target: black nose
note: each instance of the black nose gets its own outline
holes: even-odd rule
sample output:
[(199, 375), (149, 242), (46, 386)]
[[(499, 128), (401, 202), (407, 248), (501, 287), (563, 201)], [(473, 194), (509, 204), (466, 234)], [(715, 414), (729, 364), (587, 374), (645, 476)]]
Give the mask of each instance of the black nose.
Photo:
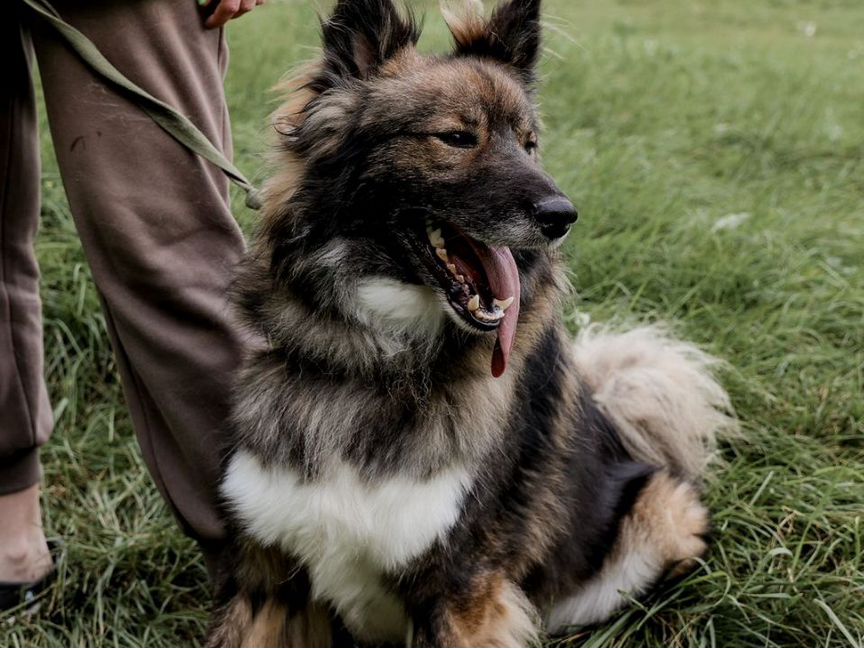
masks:
[(557, 239), (567, 234), (571, 226), (578, 218), (578, 212), (570, 201), (562, 196), (549, 197), (535, 204), (535, 217), (539, 224), (544, 235), (550, 239)]

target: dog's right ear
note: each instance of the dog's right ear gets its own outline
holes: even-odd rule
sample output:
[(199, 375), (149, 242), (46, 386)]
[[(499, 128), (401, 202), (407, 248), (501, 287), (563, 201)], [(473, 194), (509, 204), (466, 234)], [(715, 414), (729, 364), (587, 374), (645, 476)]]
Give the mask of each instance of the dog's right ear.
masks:
[(373, 75), (378, 68), (404, 48), (415, 45), (419, 39), (420, 31), (412, 14), (402, 16), (391, 0), (339, 0), (330, 18), (321, 24), (324, 50), (324, 70), (334, 86), (347, 79), (366, 79)]

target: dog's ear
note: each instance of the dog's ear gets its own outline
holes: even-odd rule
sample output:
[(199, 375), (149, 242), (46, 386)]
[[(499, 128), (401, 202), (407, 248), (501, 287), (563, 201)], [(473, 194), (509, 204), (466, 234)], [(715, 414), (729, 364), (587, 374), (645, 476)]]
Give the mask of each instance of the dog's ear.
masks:
[(506, 0), (495, 9), (489, 19), (484, 18), (481, 0), (461, 0), (465, 5), (455, 10), (449, 2), (445, 5), (444, 15), (455, 42), (457, 55), (467, 55), (491, 58), (512, 66), (521, 79), (530, 86), (536, 79), (536, 67), (541, 47), (540, 0)]
[(420, 32), (412, 14), (401, 15), (391, 0), (339, 0), (330, 18), (322, 23), (324, 54), (324, 68), (334, 83), (349, 78), (365, 79), (373, 75), (377, 68), (404, 48), (415, 45), (419, 38)]

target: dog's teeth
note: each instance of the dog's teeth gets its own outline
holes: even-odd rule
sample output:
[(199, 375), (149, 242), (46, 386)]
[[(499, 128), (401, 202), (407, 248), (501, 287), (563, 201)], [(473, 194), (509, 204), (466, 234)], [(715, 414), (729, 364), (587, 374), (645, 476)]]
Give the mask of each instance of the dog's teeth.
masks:
[(464, 275), (458, 274), (455, 277), (458, 282), (463, 284), (465, 283), (465, 279)]
[(476, 294), (468, 301), (468, 310), (473, 313), (478, 311), (480, 308), (480, 296)]
[(446, 267), (447, 267), (448, 271), (450, 271), (455, 276), (457, 272), (457, 269), (455, 265), (456, 264), (448, 263)]
[(430, 242), (434, 247), (439, 248), (444, 248), (445, 242), (442, 234), (442, 230), (439, 228), (434, 230), (430, 230), (428, 234)]
[(437, 256), (443, 261), (446, 262), (444, 263), (449, 262), (449, 258), (446, 249), (438, 247), (435, 251)]
[(473, 313), (474, 317), (486, 323), (497, 323), (505, 317), (505, 313), (500, 310), (495, 310), (493, 313), (481, 308), (474, 312)]
[(501, 309), (501, 311), (505, 311), (515, 302), (515, 298), (512, 296), (504, 300), (493, 299), (493, 306)]

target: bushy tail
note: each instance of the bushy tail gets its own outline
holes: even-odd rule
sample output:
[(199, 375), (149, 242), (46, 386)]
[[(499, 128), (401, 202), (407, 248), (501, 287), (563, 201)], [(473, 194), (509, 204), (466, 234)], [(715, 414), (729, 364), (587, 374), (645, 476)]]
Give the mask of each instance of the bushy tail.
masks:
[(594, 401), (619, 429), (625, 446), (635, 459), (671, 469), (699, 482), (715, 449), (717, 434), (735, 432), (738, 426), (728, 395), (713, 376), (712, 369), (718, 361), (691, 344), (674, 339), (660, 327), (647, 326), (620, 333), (612, 332), (594, 324), (582, 331), (574, 342), (575, 361), (582, 377), (593, 392)]

